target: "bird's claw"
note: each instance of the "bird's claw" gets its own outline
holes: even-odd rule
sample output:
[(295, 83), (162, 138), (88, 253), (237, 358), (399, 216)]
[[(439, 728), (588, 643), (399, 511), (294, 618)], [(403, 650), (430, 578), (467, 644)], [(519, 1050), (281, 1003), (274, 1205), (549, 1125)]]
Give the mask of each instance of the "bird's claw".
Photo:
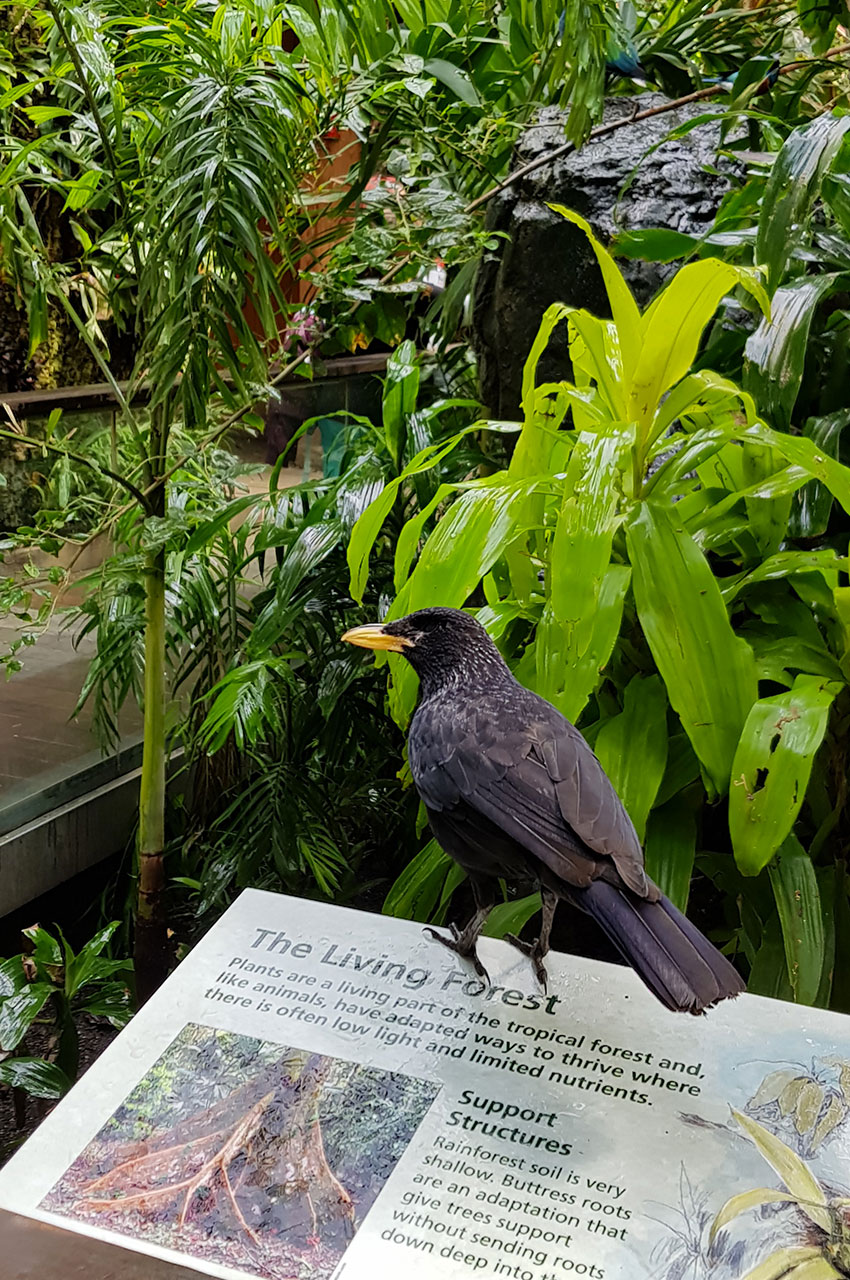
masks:
[(470, 961), (477, 975), (490, 985), (489, 975), (478, 956), (475, 944), (466, 942), (462, 931), (454, 924), (450, 923), (448, 927), (452, 935), (449, 939), (441, 934), (434, 928), (429, 926), (424, 929), (425, 933), (459, 956)]
[(530, 943), (524, 941), (515, 935), (510, 933), (504, 935), (504, 939), (530, 959), (538, 982), (545, 993), (548, 989), (548, 976), (543, 962), (545, 955), (541, 948), (539, 938)]

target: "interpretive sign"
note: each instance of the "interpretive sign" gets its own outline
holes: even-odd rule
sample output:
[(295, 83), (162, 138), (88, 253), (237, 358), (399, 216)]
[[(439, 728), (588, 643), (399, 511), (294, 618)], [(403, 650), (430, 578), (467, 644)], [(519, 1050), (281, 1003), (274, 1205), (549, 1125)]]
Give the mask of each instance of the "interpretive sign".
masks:
[(747, 995), (698, 1018), (666, 1012), (624, 968), (551, 954), (549, 992), (539, 990), (527, 961), (509, 945), (483, 939), (480, 950), (491, 984), (425, 935), (418, 924), (247, 890), (0, 1174), (0, 1206), (218, 1276), (292, 1280), (501, 1277), (517, 1280), (743, 1280), (748, 1276), (850, 1276), (850, 1019)]

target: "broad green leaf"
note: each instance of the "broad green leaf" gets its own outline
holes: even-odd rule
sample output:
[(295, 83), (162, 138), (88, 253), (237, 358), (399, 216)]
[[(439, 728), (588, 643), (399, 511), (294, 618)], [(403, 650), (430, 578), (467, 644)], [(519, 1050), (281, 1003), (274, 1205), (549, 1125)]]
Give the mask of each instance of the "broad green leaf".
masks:
[[(595, 603), (610, 562), (612, 540), (619, 522), (617, 511), (622, 485), (622, 471), (631, 442), (631, 433), (612, 431), (604, 435), (581, 433), (571, 454), (563, 487), (563, 495), (549, 558), (549, 600), (556, 619), (589, 635)], [(579, 641), (575, 646), (577, 657), (581, 656), (583, 646)]]
[(647, 823), (645, 846), (645, 862), (647, 873), (669, 899), (684, 913), (687, 908), (696, 848), (696, 820), (693, 806), (685, 795), (677, 794), (664, 804), (652, 810)]
[(440, 485), (432, 500), (406, 522), (397, 539), (394, 566), (394, 585), (397, 592), (401, 589), (408, 576), (412, 562), (416, 554), (425, 524), (450, 495), (457, 492), (469, 492), (474, 490), (507, 488), (505, 478), (507, 473), (499, 471), (495, 475), (464, 483)]
[(39, 982), (30, 984), (18, 993), (0, 1000), (0, 1050), (9, 1051), (15, 1049), (56, 988), (50, 983)]
[[(760, 556), (768, 556), (778, 551), (786, 537), (793, 495), (784, 494), (766, 498), (762, 496), (745, 498), (745, 504), (749, 525), (749, 532), (756, 544)], [(739, 452), (741, 456), (743, 488), (755, 488), (762, 480), (769, 479), (782, 470), (782, 459), (768, 446), (748, 442)]]
[(9, 997), (19, 992), (28, 985), (22, 962), (22, 957), (18, 955), (9, 958), (0, 962), (0, 1002)]
[(723, 1206), (715, 1218), (710, 1229), (709, 1239), (712, 1243), (719, 1232), (741, 1214), (765, 1204), (795, 1203), (795, 1197), (790, 1193), (767, 1188), (761, 1188), (744, 1192), (730, 1198)]
[(536, 482), (525, 481), (520, 483), (502, 483), (473, 488), (463, 492), (439, 522), (423, 548), (418, 561), (406, 585), (403, 611), (398, 598), (390, 612), (390, 618), (405, 612), (434, 605), (461, 607), (518, 531), (516, 516)]
[[(711, 420), (711, 427), (718, 428), (718, 420), (724, 411), (733, 414), (745, 413), (748, 425), (756, 420), (755, 405), (751, 397), (730, 381), (709, 370), (700, 370), (684, 378), (663, 401), (654, 416), (649, 438), (655, 440), (664, 434), (673, 423), (686, 415), (693, 415), (697, 408)], [(666, 439), (657, 444), (658, 451), (671, 447)]]
[(420, 379), (420, 368), (416, 358), (416, 351), (412, 340), (401, 343), (388, 359), (382, 402), (382, 412), (385, 444), (396, 467), (400, 466), (409, 415), (415, 411)]
[(14, 1088), (23, 1090), (33, 1097), (50, 1100), (56, 1100), (62, 1097), (72, 1085), (72, 1080), (56, 1065), (39, 1058), (29, 1057), (10, 1058), (0, 1064), (0, 1082)]
[(760, 583), (784, 579), (794, 574), (823, 571), (848, 571), (848, 561), (846, 557), (839, 557), (830, 547), (811, 551), (780, 551), (764, 560), (752, 570), (722, 581), (721, 589), (724, 599), (728, 605), (742, 592)]
[(560, 204), (549, 204), (550, 208), (578, 227), (586, 236), (599, 265), (602, 275), (617, 332), (624, 377), (626, 382), (630, 381), (640, 352), (641, 342), (641, 318), (637, 304), (623, 276), (611, 255), (596, 238), (589, 223), (578, 214)]
[(428, 921), (440, 899), (448, 875), (455, 864), (433, 838), (407, 865), (389, 889), (382, 908), (383, 914), (411, 920)]
[(63, 208), (63, 212), (68, 209), (78, 211), (87, 208), (91, 203), (95, 196), (103, 174), (98, 169), (88, 169), (78, 178), (70, 181), (67, 185), (67, 197)]
[(596, 738), (595, 752), (631, 818), (642, 844), (648, 817), (665, 771), (668, 747), (667, 721), (667, 699), (663, 683), (657, 675), (647, 677), (635, 675), (624, 691), (624, 711), (603, 724)]
[(611, 564), (606, 571), (595, 602), (590, 633), (580, 655), (569, 642), (577, 636), (555, 619), (549, 606), (545, 608), (537, 628), (534, 649), (535, 665), (534, 690), (551, 701), (573, 724), (577, 721), (589, 698), (599, 685), (620, 631), (625, 598), (631, 576), (630, 566)]
[(744, 722), (757, 695), (754, 658), (750, 647), (733, 633), (716, 580), (699, 548), (677, 520), (675, 511), (644, 501), (627, 526), (627, 543), (633, 571), (634, 595), (640, 621), (671, 702), (701, 762), (714, 795), (726, 793), (734, 755)]
[(694, 237), (670, 228), (637, 228), (615, 233), (611, 246), (614, 256), (650, 262), (667, 263), (691, 256), (698, 248), (700, 241)]
[(658, 806), (664, 805), (690, 784), (699, 778), (700, 774), (699, 762), (685, 733), (672, 733), (669, 743), (667, 766), (656, 800)]
[(781, 923), (789, 978), (797, 1002), (807, 1005), (815, 1004), (820, 985), (825, 956), (825, 941), (820, 894), (814, 867), (807, 852), (792, 833), (786, 840), (768, 869)]
[[(742, 431), (739, 437), (742, 441), (754, 440), (772, 447), (788, 461), (823, 483), (846, 511), (850, 512), (850, 469), (820, 450), (813, 440), (773, 430), (759, 421)], [(762, 486), (765, 496), (769, 495), (769, 483)]]
[[(597, 397), (604, 406), (608, 417), (615, 422), (626, 422), (629, 417), (626, 394), (629, 383), (625, 381), (617, 328), (614, 322), (600, 319), (581, 309), (569, 312), (569, 354), (576, 386), (586, 393), (595, 389)], [(583, 413), (581, 406), (574, 406), (574, 417), (578, 425), (585, 428), (594, 425), (590, 415)]]
[[(559, 705), (558, 692), (567, 691), (574, 711), (578, 696), (588, 697), (598, 681), (599, 665), (592, 653), (600, 637), (597, 610), (610, 568), (612, 541), (620, 520), (618, 509), (623, 464), (630, 442), (630, 433), (595, 434), (582, 432), (578, 437), (569, 462), (563, 486), (563, 496), (548, 557), (548, 595), (541, 632), (538, 633), (536, 691)], [(576, 679), (578, 670), (583, 668), (583, 676)]]
[(347, 551), (347, 559), (350, 575), (350, 590), (354, 600), (362, 601), (368, 576), (370, 553), (402, 485), (412, 477), (434, 468), (471, 432), (481, 430), (481, 423), (471, 425), (441, 445), (430, 445), (423, 449), (372, 501), (356, 522), (350, 534)]
[(523, 427), (516, 444), (509, 468), (510, 478), (518, 479), (546, 472), (553, 444), (553, 433), (541, 414), (535, 414), (535, 391), (537, 368), (557, 324), (569, 314), (570, 309), (562, 304), (557, 303), (549, 306), (545, 312), (523, 368), (521, 395), (523, 415)]
[(747, 717), (734, 758), (729, 803), (729, 824), (736, 863), (745, 875), (755, 875), (768, 863), (790, 832), (803, 803), (815, 754), (825, 734), (830, 706), (842, 685), (800, 674), (789, 691), (755, 702)]
[(689, 371), (694, 362), (702, 334), (724, 296), (737, 285), (743, 286), (755, 299), (765, 313), (769, 313), (769, 302), (756, 273), (751, 269), (739, 267), (712, 258), (687, 264), (680, 269), (643, 315), (640, 328), (641, 348), (628, 396), (629, 418), (641, 423), (644, 435), (663, 394), (677, 384)]
[(540, 893), (535, 893), (521, 899), (499, 904), (491, 911), (483, 930), (483, 935), (494, 938), (504, 938), (505, 934), (510, 933), (518, 936), (525, 925), (541, 908)]
[[(418, 609), (437, 605), (461, 608), (474, 590), (522, 529), (522, 517), (534, 480), (468, 490), (449, 508), (427, 541), (412, 574), (389, 610), (388, 618), (392, 619)], [(390, 654), (393, 677), (390, 693), (390, 710), (399, 725), (407, 724), (415, 700), (415, 678), (404, 658), (395, 663)]]
[(94, 990), (90, 996), (82, 1001), (79, 1006), (80, 1011), (99, 1017), (106, 1017), (114, 1027), (121, 1029), (128, 1024), (133, 1014), (128, 988), (123, 983), (111, 983)]
[(850, 127), (850, 116), (826, 112), (809, 123), (792, 131), (775, 160), (763, 195), (756, 244), (756, 261), (766, 269), (768, 289), (772, 294), (779, 284), (790, 256), (806, 227), (811, 206), (819, 193), (823, 176), (840, 148), (844, 135)]
[(759, 326), (746, 342), (744, 374), (747, 389), (753, 395), (761, 411), (777, 429), (788, 430), (804, 373), (811, 324), (817, 306), (842, 277), (834, 274), (819, 274), (798, 279), (778, 289), (773, 296), (769, 318), (763, 318)]
[[(748, 981), (748, 992), (787, 1002), (793, 1002), (794, 994), (790, 984), (779, 917), (774, 913), (763, 927), (753, 931), (753, 946), (758, 948), (751, 960), (751, 969)], [(744, 923), (755, 923), (748, 914), (745, 900), (741, 894), (740, 902)]]
[[(833, 503), (832, 495), (820, 481), (811, 481), (794, 494), (789, 525), (789, 536), (796, 538), (818, 537), (826, 532)], [(842, 433), (850, 424), (850, 407), (831, 414), (808, 419), (804, 425), (803, 434), (814, 442), (819, 456), (825, 455), (834, 459), (838, 458)]]
[(49, 932), (37, 924), (22, 931), (32, 945), (32, 957), (37, 965), (53, 968), (60, 968), (64, 961), (63, 951), (59, 941), (52, 936)]
[(440, 58), (431, 58), (425, 62), (423, 70), (437, 79), (458, 98), (470, 107), (478, 107), (480, 103), (479, 95), (467, 72), (454, 64)]
[(733, 1108), (732, 1113), (739, 1126), (748, 1136), (766, 1161), (782, 1180), (790, 1193), (797, 1199), (800, 1209), (818, 1226), (825, 1231), (831, 1230), (831, 1218), (826, 1205), (826, 1198), (822, 1188), (803, 1160), (799, 1157), (777, 1137), (756, 1121)]

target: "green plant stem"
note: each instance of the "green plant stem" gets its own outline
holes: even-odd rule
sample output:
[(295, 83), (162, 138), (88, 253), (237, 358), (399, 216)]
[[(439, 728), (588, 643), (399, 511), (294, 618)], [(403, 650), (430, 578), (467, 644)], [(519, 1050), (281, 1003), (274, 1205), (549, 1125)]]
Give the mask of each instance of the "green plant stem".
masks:
[(145, 566), (145, 620), (144, 739), (139, 804), (138, 871), (138, 891), (135, 942), (135, 962), (139, 1004), (151, 996), (167, 975), (168, 960), (163, 897), (165, 881), (164, 864), (164, 820), (166, 767), (165, 702), (166, 694), (165, 671), (166, 624), (165, 601), (165, 552), (161, 549), (147, 554)]

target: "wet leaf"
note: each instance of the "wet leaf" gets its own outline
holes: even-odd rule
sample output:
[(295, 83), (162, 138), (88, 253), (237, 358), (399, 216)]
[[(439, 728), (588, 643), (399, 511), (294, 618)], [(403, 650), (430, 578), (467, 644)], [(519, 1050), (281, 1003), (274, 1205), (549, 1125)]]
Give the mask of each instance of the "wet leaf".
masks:
[(755, 666), (752, 651), (732, 630), (716, 580), (699, 548), (667, 507), (642, 502), (627, 528), (627, 542), (633, 570), (634, 597), (640, 620), (668, 694), (716, 795), (726, 793), (737, 741), (756, 696)]
[(52, 984), (40, 982), (31, 984), (17, 994), (0, 1000), (0, 1049), (7, 1051), (15, 1049), (56, 988)]
[(697, 827), (694, 809), (687, 796), (678, 793), (664, 804), (653, 809), (649, 816), (646, 833), (645, 858), (647, 872), (667, 897), (682, 911), (686, 911), (688, 901), (696, 847)]
[(29, 1057), (11, 1058), (0, 1064), (0, 1082), (14, 1088), (23, 1090), (33, 1097), (50, 1100), (56, 1100), (62, 1097), (72, 1085), (71, 1079), (57, 1066), (42, 1059)]
[(793, 834), (787, 838), (769, 869), (770, 877), (781, 925), (789, 979), (796, 1000), (800, 1003), (810, 1005), (816, 1001), (825, 962), (825, 939), (820, 892), (814, 867), (808, 854)]
[(810, 328), (817, 306), (842, 278), (838, 275), (821, 274), (804, 277), (778, 289), (772, 300), (770, 318), (764, 318), (746, 343), (745, 385), (773, 426), (781, 430), (788, 430), (804, 373)]
[(842, 685), (807, 675), (799, 675), (790, 691), (754, 702), (750, 709), (734, 754), (729, 804), (729, 825), (736, 862), (744, 875), (755, 875), (768, 863), (790, 833), (804, 801), (815, 754), (825, 735), (830, 707)]
[(822, 178), (840, 148), (844, 135), (850, 127), (850, 117), (827, 111), (807, 125), (792, 131), (775, 160), (763, 196), (756, 245), (756, 261), (766, 268), (768, 287), (771, 292), (778, 286), (792, 252), (798, 242), (812, 204), (819, 194)]
[(663, 683), (658, 676), (643, 677), (637, 674), (625, 689), (623, 711), (603, 724), (595, 740), (595, 752), (631, 818), (640, 839), (643, 844), (647, 820), (665, 771), (668, 750), (667, 715), (667, 698)]

